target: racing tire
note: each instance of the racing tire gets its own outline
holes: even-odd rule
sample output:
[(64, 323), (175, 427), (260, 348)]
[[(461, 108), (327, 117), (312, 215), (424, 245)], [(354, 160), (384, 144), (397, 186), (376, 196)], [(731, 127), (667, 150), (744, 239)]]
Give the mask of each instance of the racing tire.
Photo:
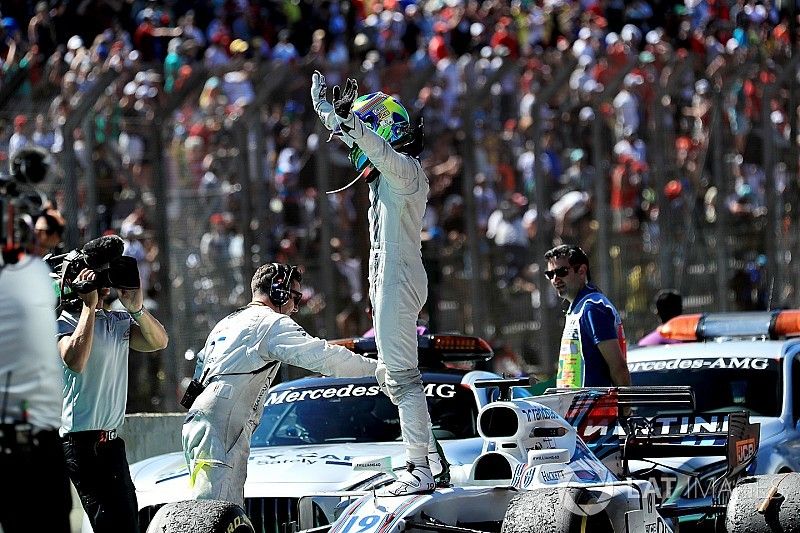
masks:
[(500, 533), (563, 533), (602, 532), (613, 533), (614, 529), (606, 513), (602, 511), (590, 516), (576, 514), (563, 506), (566, 497), (577, 503), (583, 500), (584, 489), (577, 487), (556, 487), (538, 489), (522, 492), (511, 500), (506, 511)]
[(146, 533), (255, 533), (252, 524), (242, 508), (235, 504), (229, 502), (217, 500), (190, 500), (166, 504), (160, 508), (147, 528)]
[[(725, 525), (727, 533), (758, 533), (763, 532), (800, 533), (800, 473), (786, 473), (784, 474), (764, 475), (742, 478), (732, 492), (727, 507)], [(770, 503), (763, 514), (758, 512), (758, 509), (767, 498)], [(771, 490), (777, 486), (775, 493), (770, 497)]]

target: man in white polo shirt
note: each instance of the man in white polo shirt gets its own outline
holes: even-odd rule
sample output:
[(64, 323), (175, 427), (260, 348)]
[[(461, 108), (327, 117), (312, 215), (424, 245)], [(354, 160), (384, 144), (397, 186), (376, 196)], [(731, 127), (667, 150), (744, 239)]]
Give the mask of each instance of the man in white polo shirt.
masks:
[[(62, 419), (60, 430), (68, 471), (95, 533), (139, 533), (137, 501), (127, 462), (124, 443), (115, 433), (123, 423), (127, 401), (129, 347), (141, 352), (151, 352), (166, 348), (168, 337), (163, 325), (144, 308), (142, 290), (119, 290), (119, 299), (128, 312), (108, 311), (102, 308), (102, 302), (109, 292), (107, 287), (81, 294), (76, 304), (64, 310), (58, 320), (58, 348), (64, 363), (63, 372), (64, 377)], [(74, 282), (93, 281), (97, 276), (93, 270), (83, 269)]]

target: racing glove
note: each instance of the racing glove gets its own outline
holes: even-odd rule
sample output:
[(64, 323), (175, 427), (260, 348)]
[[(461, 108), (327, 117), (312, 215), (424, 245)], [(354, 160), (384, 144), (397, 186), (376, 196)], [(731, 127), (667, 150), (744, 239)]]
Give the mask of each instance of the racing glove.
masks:
[(327, 100), (327, 86), (325, 78), (320, 72), (315, 70), (312, 76), (311, 96), (314, 109), (327, 129), (332, 131), (338, 128), (340, 120), (336, 115), (334, 108)]
[(338, 117), (344, 120), (348, 119), (351, 113), (353, 103), (357, 97), (358, 89), (357, 83), (353, 78), (348, 78), (345, 85), (345, 87), (342, 91), (338, 85), (333, 88), (333, 106)]
[(358, 86), (356, 81), (352, 78), (348, 78), (343, 90), (338, 85), (333, 87), (333, 106), (339, 121), (340, 128), (345, 135), (344, 140), (360, 139), (363, 135), (364, 125), (356, 116), (352, 111), (353, 104), (358, 95)]

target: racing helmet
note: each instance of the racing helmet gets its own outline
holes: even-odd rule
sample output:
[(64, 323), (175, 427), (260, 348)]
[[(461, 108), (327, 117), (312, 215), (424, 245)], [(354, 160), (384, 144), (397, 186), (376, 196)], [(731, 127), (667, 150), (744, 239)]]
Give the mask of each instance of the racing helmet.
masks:
[[(381, 92), (370, 93), (356, 99), (353, 105), (353, 111), (369, 128), (391, 144), (396, 142), (410, 131), (410, 123), (409, 114), (403, 105), (394, 97)], [(350, 152), (349, 158), (356, 170), (360, 172), (365, 168), (368, 162), (367, 156), (355, 143)]]

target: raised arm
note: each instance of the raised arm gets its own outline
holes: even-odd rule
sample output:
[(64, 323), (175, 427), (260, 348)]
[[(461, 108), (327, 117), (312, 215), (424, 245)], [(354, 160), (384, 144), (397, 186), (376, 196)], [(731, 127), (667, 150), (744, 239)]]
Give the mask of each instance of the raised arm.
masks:
[(144, 308), (141, 288), (134, 290), (120, 290), (120, 301), (136, 321), (131, 327), (130, 342), (130, 348), (142, 352), (151, 352), (163, 349), (168, 345), (168, 335), (163, 325)]
[[(98, 292), (96, 290), (83, 294), (78, 293), (83, 303), (78, 321), (72, 334), (61, 338), (58, 342), (58, 347), (61, 358), (70, 370), (80, 373), (85, 367), (90, 355), (92, 346), (95, 320), (95, 310), (99, 297)], [(96, 278), (96, 274), (88, 269), (83, 269), (76, 278), (76, 281), (90, 281)]]

